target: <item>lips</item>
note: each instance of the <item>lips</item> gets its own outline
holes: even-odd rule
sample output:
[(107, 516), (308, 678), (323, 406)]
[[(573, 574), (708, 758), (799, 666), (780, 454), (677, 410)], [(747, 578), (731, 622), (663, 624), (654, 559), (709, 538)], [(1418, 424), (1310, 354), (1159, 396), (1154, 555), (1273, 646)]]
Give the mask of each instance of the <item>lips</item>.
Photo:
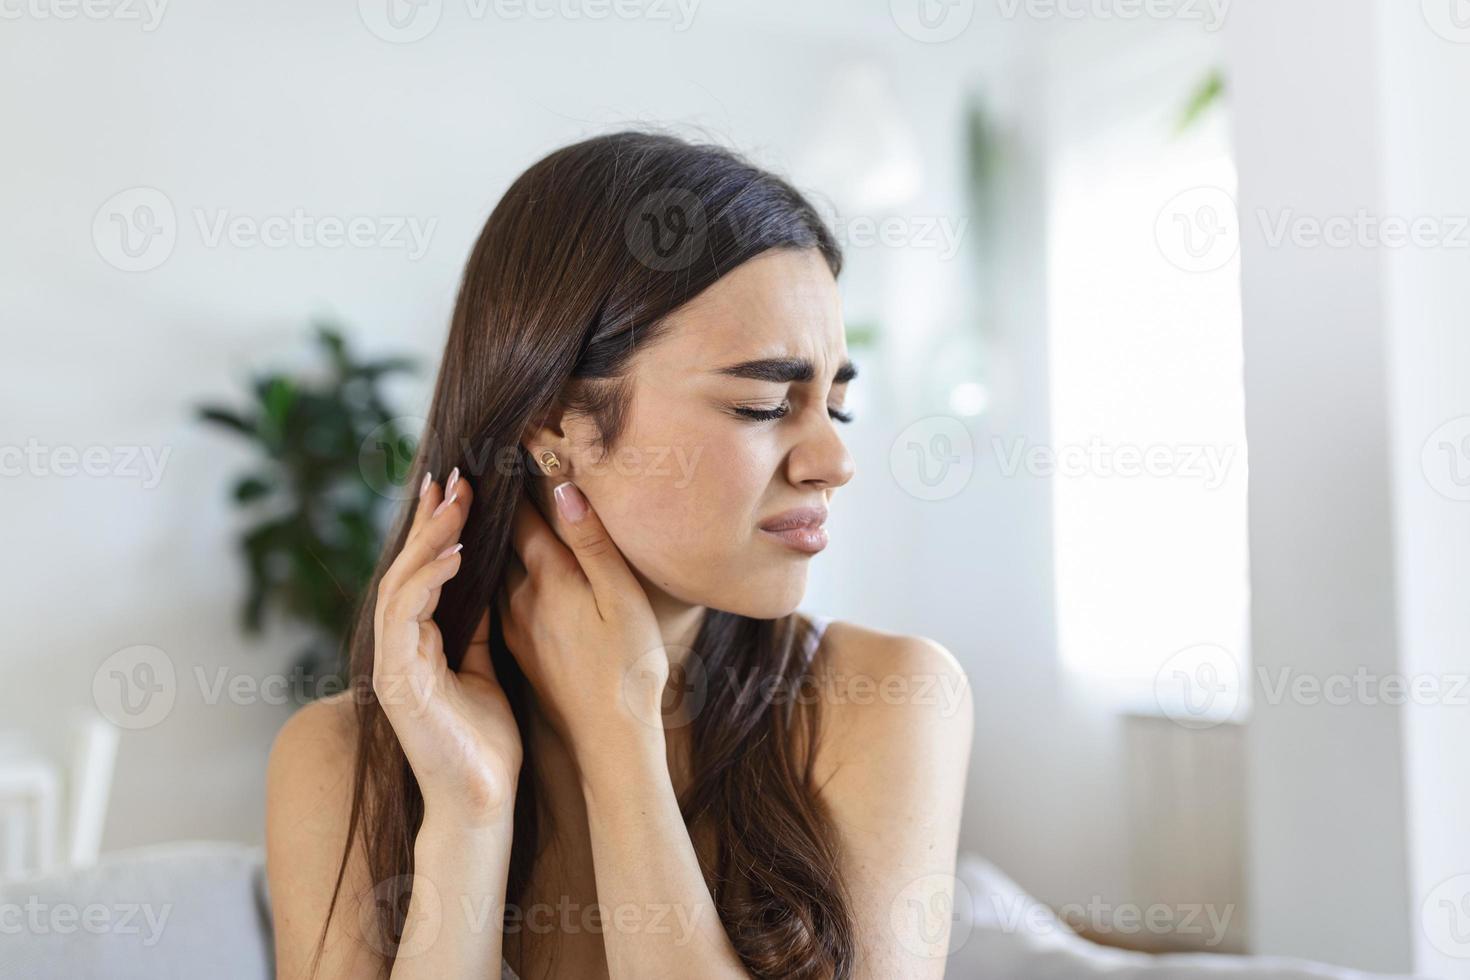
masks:
[(762, 530), (776, 532), (802, 528), (820, 528), (826, 521), (828, 514), (826, 507), (812, 506), (791, 509), (766, 520), (759, 525)]
[(827, 533), (822, 526), (827, 516), (826, 507), (803, 507), (789, 510), (759, 524), (761, 529), (795, 550), (813, 555), (827, 546)]

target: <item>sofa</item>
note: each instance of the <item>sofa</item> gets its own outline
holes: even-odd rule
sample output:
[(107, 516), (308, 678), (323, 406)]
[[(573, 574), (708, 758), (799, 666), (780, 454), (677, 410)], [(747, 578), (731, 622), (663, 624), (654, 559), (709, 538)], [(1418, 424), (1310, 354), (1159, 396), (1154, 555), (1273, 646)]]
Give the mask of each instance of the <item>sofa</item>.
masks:
[[(264, 980), (273, 976), (271, 923), (261, 847), (196, 840), (111, 853), (87, 869), (0, 882), (0, 980), (88, 980), (94, 978), (153, 980)], [(990, 863), (966, 854), (956, 868), (969, 908), (955, 922), (946, 976), (963, 980), (1071, 980), (1096, 977), (1112, 980), (1190, 980), (1219, 977), (1247, 980), (1366, 980), (1386, 976), (1283, 959), (1202, 954), (1151, 956), (1100, 947), (1081, 938)]]

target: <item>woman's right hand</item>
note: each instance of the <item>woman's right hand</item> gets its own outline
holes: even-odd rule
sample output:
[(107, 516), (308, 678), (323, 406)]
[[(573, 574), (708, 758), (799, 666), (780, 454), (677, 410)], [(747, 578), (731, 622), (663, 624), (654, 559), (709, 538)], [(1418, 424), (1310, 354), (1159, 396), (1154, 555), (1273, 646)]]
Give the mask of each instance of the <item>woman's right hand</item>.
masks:
[(373, 689), (405, 753), (424, 796), (425, 823), (480, 828), (509, 818), (523, 754), (515, 717), (491, 666), (488, 642), (489, 617), (488, 606), (457, 673), (448, 668), (440, 631), (432, 618), (443, 585), (457, 573), (462, 559), (457, 546), (472, 499), (471, 489), (455, 469), (443, 490), (430, 477), (425, 480), (407, 540), (379, 584), (375, 613)]

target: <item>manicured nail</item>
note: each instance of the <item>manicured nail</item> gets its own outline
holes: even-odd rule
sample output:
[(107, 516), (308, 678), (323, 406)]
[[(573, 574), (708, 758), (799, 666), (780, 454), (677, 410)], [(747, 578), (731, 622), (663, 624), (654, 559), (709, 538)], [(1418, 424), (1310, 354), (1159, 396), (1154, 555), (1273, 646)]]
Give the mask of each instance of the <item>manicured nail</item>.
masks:
[(554, 492), (559, 512), (564, 519), (572, 523), (580, 521), (587, 514), (588, 507), (586, 499), (577, 487), (568, 480), (555, 487)]
[(456, 484), (459, 478), (459, 470), (456, 466), (451, 472), (447, 481), (445, 492), (452, 495)]
[(426, 472), (419, 491), (419, 497), (422, 498), (426, 493), (432, 479), (432, 472)]
[(462, 543), (457, 543), (443, 551), (437, 556), (436, 560), (444, 559), (460, 551), (463, 546)]
[(431, 517), (436, 517), (447, 508), (451, 506), (457, 499), (457, 494), (452, 494), (448, 497), (437, 506)]

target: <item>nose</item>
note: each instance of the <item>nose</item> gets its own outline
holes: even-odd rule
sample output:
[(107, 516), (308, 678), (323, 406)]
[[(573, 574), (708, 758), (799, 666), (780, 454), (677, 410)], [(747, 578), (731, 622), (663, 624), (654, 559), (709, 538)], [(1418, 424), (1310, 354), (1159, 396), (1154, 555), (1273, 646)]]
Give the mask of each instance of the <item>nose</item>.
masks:
[(824, 405), (819, 405), (820, 418), (816, 419), (802, 432), (800, 440), (793, 449), (788, 459), (792, 484), (806, 485), (825, 490), (843, 486), (855, 476), (855, 462), (844, 442), (838, 429), (839, 424), (830, 418)]

